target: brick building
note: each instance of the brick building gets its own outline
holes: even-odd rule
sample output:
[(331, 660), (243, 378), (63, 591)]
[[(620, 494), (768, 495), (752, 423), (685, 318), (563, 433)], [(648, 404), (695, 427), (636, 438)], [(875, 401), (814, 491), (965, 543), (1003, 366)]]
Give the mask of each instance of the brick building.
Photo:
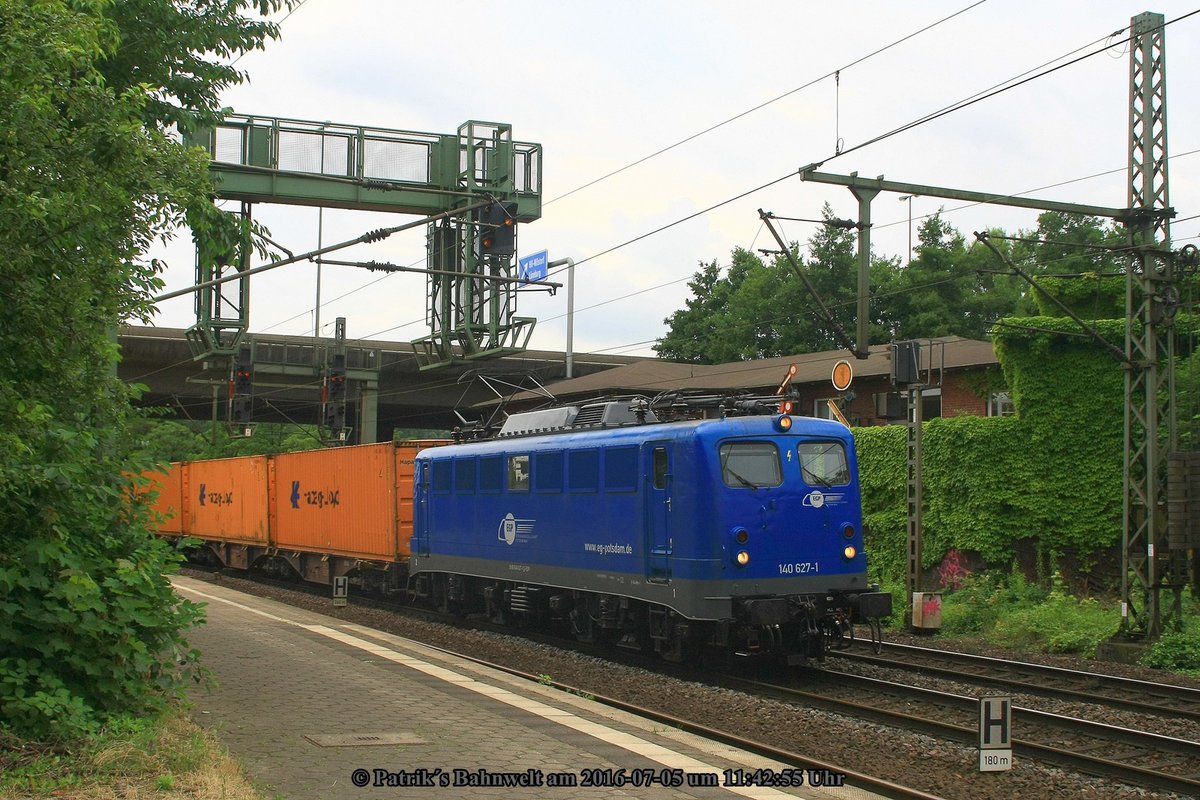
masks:
[[(716, 365), (698, 365), (648, 359), (546, 386), (558, 403), (578, 403), (603, 396), (638, 395), (653, 397), (664, 391), (682, 390), (712, 392), (744, 391), (763, 395), (776, 393), (794, 363), (797, 371), (791, 382), (798, 396), (797, 414), (830, 418), (829, 400), (836, 402), (852, 425), (879, 425), (903, 420), (904, 397), (896, 395), (891, 382), (891, 348), (887, 345), (871, 346), (868, 359), (857, 360), (842, 350)], [(927, 388), (923, 389), (923, 418), (962, 415), (994, 416), (1012, 413), (991, 343), (957, 337), (922, 340), (920, 380)], [(855, 377), (846, 393), (835, 391), (831, 378), (834, 365), (843, 360), (850, 362)], [(533, 408), (547, 403), (544, 394), (522, 393), (511, 400), (509, 411)]]

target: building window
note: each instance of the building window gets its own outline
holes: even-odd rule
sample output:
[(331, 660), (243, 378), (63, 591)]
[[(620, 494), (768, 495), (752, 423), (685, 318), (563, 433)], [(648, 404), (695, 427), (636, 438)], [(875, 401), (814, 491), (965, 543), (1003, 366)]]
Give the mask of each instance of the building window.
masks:
[(942, 416), (942, 388), (929, 388), (922, 390), (921, 395), (922, 411), (922, 420), (926, 421)]
[(816, 399), (814, 402), (813, 416), (821, 419), (836, 419), (830, 409), (829, 404), (831, 402), (835, 404), (839, 403), (840, 398), (836, 397)]
[(1007, 392), (995, 392), (990, 395), (987, 406), (987, 416), (992, 417), (1015, 416), (1015, 406), (1012, 400), (1011, 395)]

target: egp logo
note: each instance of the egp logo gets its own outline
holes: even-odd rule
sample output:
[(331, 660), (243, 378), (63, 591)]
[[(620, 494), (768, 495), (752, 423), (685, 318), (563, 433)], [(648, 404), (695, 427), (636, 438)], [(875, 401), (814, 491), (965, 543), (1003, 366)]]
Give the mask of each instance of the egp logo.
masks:
[(824, 493), (819, 490), (815, 490), (804, 496), (802, 503), (805, 507), (820, 508), (826, 505), (835, 505), (840, 503), (844, 497), (844, 493)]
[(498, 539), (512, 545), (519, 539), (524, 540), (532, 538), (531, 534), (534, 526), (534, 520), (528, 519), (518, 519), (510, 512), (501, 520), (498, 530)]

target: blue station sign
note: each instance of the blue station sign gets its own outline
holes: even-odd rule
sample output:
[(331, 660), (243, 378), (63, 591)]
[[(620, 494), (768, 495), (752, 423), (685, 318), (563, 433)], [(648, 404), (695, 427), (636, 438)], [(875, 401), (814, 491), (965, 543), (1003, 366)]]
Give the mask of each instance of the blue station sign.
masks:
[(518, 276), (523, 284), (546, 280), (548, 273), (548, 251), (544, 250), (519, 259), (518, 266)]

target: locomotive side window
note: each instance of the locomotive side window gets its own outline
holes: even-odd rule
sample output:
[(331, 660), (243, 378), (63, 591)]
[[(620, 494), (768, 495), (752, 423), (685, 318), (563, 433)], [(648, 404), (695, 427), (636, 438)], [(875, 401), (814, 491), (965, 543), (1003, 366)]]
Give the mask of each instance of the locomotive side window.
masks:
[(597, 492), (599, 481), (599, 450), (588, 450), (572, 451), (568, 452), (568, 489), (573, 492)]
[(525, 492), (529, 491), (530, 463), (528, 454), (508, 456), (508, 491), (514, 491)]
[(442, 494), (449, 493), (451, 489), (451, 461), (446, 459), (432, 461), (432, 481), (434, 493)]
[(609, 491), (633, 491), (637, 490), (638, 474), (638, 447), (614, 447), (604, 449), (604, 480), (605, 489)]
[(476, 461), (472, 458), (466, 459), (455, 459), (454, 464), (454, 484), (456, 493), (474, 493), (476, 482)]
[(802, 476), (805, 482), (811, 485), (829, 487), (848, 484), (851, 480), (845, 450), (840, 442), (802, 442), (797, 446)]
[(665, 447), (656, 447), (653, 452), (653, 484), (655, 489), (665, 489), (667, 485), (668, 462), (667, 451)]
[(504, 469), (502, 456), (485, 456), (480, 458), (479, 467), (479, 489), (481, 493), (498, 493), (502, 490)]
[(535, 454), (535, 485), (538, 492), (561, 492), (563, 485), (563, 456), (561, 452), (550, 452)]
[(723, 481), (728, 487), (753, 488), (778, 486), (782, 484), (782, 473), (779, 452), (775, 444), (771, 442), (738, 441), (721, 444), (719, 451)]

